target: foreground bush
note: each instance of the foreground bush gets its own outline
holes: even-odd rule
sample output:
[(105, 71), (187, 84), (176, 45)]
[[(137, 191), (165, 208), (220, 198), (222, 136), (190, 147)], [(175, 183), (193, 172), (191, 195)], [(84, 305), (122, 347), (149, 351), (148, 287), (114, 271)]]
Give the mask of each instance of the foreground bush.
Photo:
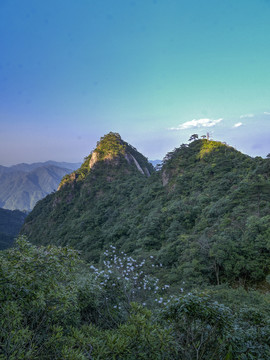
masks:
[[(211, 296), (196, 292), (185, 294), (182, 288), (178, 294), (166, 295), (165, 287), (157, 285), (157, 279), (149, 276), (141, 267), (141, 263), (132, 258), (121, 259), (116, 254), (113, 261), (106, 260), (103, 269), (93, 268), (80, 260), (77, 252), (67, 248), (33, 246), (24, 238), (20, 238), (13, 249), (0, 252), (0, 360), (88, 360), (133, 360), (137, 359), (146, 360), (195, 360), (266, 360), (270, 358), (270, 338), (269, 297), (251, 294), (253, 298), (260, 299), (257, 303), (244, 305), (247, 295), (240, 291), (228, 289), (212, 292)], [(213, 299), (224, 299), (227, 295), (226, 307)], [(161, 298), (159, 291), (164, 293)], [(135, 289), (140, 284), (141, 289)]]

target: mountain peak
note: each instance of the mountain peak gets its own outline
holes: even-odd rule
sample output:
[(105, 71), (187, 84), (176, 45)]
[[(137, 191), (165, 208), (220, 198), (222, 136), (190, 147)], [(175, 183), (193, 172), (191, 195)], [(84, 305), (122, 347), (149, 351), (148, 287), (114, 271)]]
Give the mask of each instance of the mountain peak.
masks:
[(108, 165), (111, 167), (116, 167), (125, 166), (128, 172), (133, 168), (135, 170), (146, 176), (150, 176), (151, 173), (154, 172), (154, 168), (152, 164), (148, 162), (147, 158), (140, 153), (131, 145), (124, 141), (118, 133), (110, 132), (102, 137), (97, 143), (96, 147), (85, 160), (81, 167), (76, 171), (62, 179), (58, 189), (60, 189), (65, 183), (76, 180), (82, 180), (87, 176), (89, 172), (95, 171), (97, 167), (104, 166)]
[(97, 162), (103, 161), (112, 163), (117, 165), (121, 159), (125, 158), (125, 159), (129, 165), (135, 165), (138, 171), (144, 175), (149, 176), (153, 169), (152, 165), (148, 161), (144, 156), (137, 151), (138, 150), (126, 142), (122, 140), (121, 136), (117, 133), (111, 132), (101, 138), (97, 143), (97, 147), (92, 153), (89, 162), (89, 168), (92, 169)]
[[(250, 156), (243, 154), (232, 147), (223, 142), (204, 139), (197, 139), (188, 144), (183, 144), (179, 147), (168, 153), (163, 160), (162, 177), (163, 185), (167, 185), (169, 182), (173, 187), (175, 185), (175, 181), (180, 178), (184, 178), (184, 175), (192, 169), (194, 172), (199, 173), (201, 178), (206, 175), (205, 181), (207, 181), (207, 177), (212, 176), (217, 173), (221, 176), (226, 176), (226, 173), (232, 169), (239, 172), (241, 167), (245, 168), (246, 164), (252, 162)], [(190, 179), (186, 179), (186, 183), (190, 181)]]
[(110, 161), (126, 154), (125, 153), (127, 143), (126, 143), (122, 140), (120, 134), (111, 132), (100, 138), (102, 139), (100, 139), (97, 143), (97, 145), (94, 151), (92, 152), (91, 157), (89, 163), (89, 169), (93, 168), (96, 163), (100, 161)]

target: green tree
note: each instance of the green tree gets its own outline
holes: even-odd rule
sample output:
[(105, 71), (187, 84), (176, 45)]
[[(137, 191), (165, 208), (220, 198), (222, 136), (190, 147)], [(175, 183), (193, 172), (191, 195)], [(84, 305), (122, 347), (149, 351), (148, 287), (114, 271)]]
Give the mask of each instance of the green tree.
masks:
[(194, 134), (192, 135), (191, 135), (188, 141), (193, 141), (198, 139), (199, 138), (198, 134)]
[(162, 314), (163, 318), (171, 324), (175, 340), (175, 344), (178, 354), (178, 358), (189, 360), (209, 360), (224, 359), (225, 355), (229, 353), (229, 343), (226, 342), (226, 336), (232, 328), (232, 315), (229, 309), (222, 305), (212, 301), (207, 295), (190, 294), (177, 297), (168, 303)]
[(23, 237), (17, 240), (15, 247), (0, 253), (0, 299), (1, 303), (0, 312), (0, 359), (52, 359), (52, 353), (46, 357), (46, 349), (54, 336), (54, 327), (57, 326), (67, 330), (68, 326), (75, 326), (79, 320), (78, 308), (76, 304), (77, 300), (76, 270), (80, 262), (76, 252), (67, 248), (58, 248), (53, 246), (39, 248), (32, 245)]

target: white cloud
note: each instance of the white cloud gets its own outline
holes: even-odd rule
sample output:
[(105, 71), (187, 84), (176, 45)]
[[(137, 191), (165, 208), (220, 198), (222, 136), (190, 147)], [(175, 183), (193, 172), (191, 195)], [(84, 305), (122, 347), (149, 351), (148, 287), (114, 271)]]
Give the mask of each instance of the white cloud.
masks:
[(270, 115), (270, 112), (264, 112), (265, 115)]
[(250, 118), (254, 117), (254, 114), (244, 114), (246, 115), (242, 115), (241, 114), (240, 119), (246, 118)]
[(239, 122), (233, 125), (235, 126), (232, 127), (236, 128), (241, 126), (244, 124), (241, 122)]
[(178, 127), (170, 128), (170, 130), (183, 130), (192, 128), (209, 127), (215, 126), (215, 125), (223, 120), (222, 118), (216, 120), (206, 119), (194, 119), (192, 120), (179, 125)]

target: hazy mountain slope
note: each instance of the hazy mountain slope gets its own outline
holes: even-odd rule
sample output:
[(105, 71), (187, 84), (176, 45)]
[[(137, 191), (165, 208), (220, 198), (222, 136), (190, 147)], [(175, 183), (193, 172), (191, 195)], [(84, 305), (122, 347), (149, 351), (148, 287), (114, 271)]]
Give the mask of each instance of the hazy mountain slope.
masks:
[(49, 161), (43, 162), (32, 163), (30, 164), (26, 163), (22, 163), (7, 167), (5, 166), (1, 166), (0, 164), (0, 175), (1, 173), (20, 172), (30, 172), (38, 168), (51, 165), (54, 166), (62, 168), (71, 170), (75, 170), (79, 168), (82, 164), (80, 163), (58, 162), (50, 160)]
[[(171, 283), (185, 281), (199, 284), (205, 282), (216, 284), (230, 282), (242, 284), (262, 282), (269, 272), (270, 258), (270, 208), (269, 204), (270, 194), (270, 161), (259, 158), (251, 158), (220, 142), (204, 140), (197, 140), (188, 145), (183, 145), (166, 156), (161, 171), (152, 173), (150, 177), (144, 176), (138, 169), (135, 162), (128, 162), (125, 158), (125, 153), (114, 155), (114, 145), (104, 137), (106, 146), (93, 152), (79, 170), (64, 178), (58, 191), (39, 202), (27, 218), (22, 232), (28, 235), (31, 241), (44, 244), (53, 243), (60, 245), (68, 244), (80, 250), (88, 260), (98, 261), (103, 250), (113, 243), (120, 249), (138, 256), (155, 255), (163, 265), (160, 276)], [(142, 169), (147, 165), (141, 163)]]
[(26, 215), (27, 214), (17, 210), (13, 211), (2, 209), (0, 207), (0, 250), (1, 250), (8, 247), (12, 245), (14, 237), (18, 234), (21, 227), (22, 226), (26, 216)]
[[(3, 208), (13, 210), (17, 209), (30, 211), (33, 208), (37, 201), (43, 198), (54, 190), (56, 190), (61, 180), (64, 175), (71, 172), (74, 168), (75, 164), (70, 168), (64, 168), (61, 166), (49, 165), (53, 162), (48, 162), (44, 164), (40, 163), (32, 164), (20, 164), (10, 167), (0, 167), (0, 206)], [(62, 165), (66, 163), (58, 163)]]

